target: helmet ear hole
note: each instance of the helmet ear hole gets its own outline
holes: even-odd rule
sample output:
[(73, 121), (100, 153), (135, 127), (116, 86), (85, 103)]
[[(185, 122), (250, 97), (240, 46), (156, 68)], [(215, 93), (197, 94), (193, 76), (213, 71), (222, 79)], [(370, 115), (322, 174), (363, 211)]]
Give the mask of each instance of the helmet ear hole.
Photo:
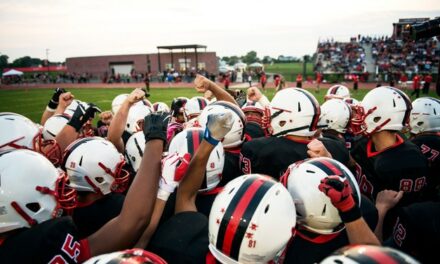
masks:
[(418, 126), (422, 126), (424, 123), (425, 122), (421, 121), (417, 123)]
[(374, 117), (373, 121), (376, 123), (380, 121), (381, 117), (379, 116), (375, 117)]
[(41, 207), (40, 204), (35, 202), (36, 203), (30, 203), (26, 204), (26, 208), (27, 208), (33, 212), (35, 213), (39, 211)]
[(264, 213), (267, 214), (268, 210), (269, 212), (270, 205), (269, 203), (265, 208)]
[(99, 183), (100, 183), (104, 182), (104, 178), (102, 177), (96, 177), (95, 180)]
[(280, 121), (279, 124), (280, 127), (283, 127), (286, 123), (286, 121)]

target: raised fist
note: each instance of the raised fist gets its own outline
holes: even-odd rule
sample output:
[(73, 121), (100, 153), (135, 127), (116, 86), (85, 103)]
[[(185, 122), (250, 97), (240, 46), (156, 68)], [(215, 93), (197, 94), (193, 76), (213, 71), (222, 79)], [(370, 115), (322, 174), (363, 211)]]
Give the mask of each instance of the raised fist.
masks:
[(233, 115), (229, 112), (224, 113), (217, 113), (208, 115), (208, 117), (204, 137), (209, 143), (213, 145), (217, 145), (219, 141), (223, 140), (226, 134), (231, 130), (233, 123)]

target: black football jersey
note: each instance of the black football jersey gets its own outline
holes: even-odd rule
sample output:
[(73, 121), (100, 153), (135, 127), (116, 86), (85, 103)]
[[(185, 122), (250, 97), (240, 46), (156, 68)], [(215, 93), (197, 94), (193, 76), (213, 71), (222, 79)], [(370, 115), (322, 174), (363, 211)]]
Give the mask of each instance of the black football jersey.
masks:
[[(295, 162), (308, 158), (307, 151), (308, 150), (307, 145), (310, 141), (306, 140), (302, 141), (296, 141), (283, 137), (268, 137), (266, 138), (258, 138), (243, 144), (240, 159), (240, 167), (243, 174), (256, 173), (265, 174), (271, 176), (276, 179), (279, 179), (283, 174), (289, 165)], [(324, 138), (319, 138), (319, 140), (323, 142), (325, 146), (335, 159), (344, 163), (348, 162), (348, 152), (343, 144), (332, 139)]]
[(53, 219), (46, 221), (31, 228), (24, 228), (14, 233), (3, 242), (0, 246), (0, 262), (4, 264), (13, 263), (48, 263), (52, 264), (71, 263), (78, 263), (89, 258), (90, 254), (87, 241), (85, 240), (81, 241), (78, 237), (77, 229), (70, 217), (60, 217), (62, 218)]
[(264, 137), (265, 137), (265, 133), (262, 127), (258, 124), (254, 122), (247, 122), (245, 128), (245, 135), (247, 140), (249, 141), (253, 139)]
[[(349, 244), (349, 242), (346, 230), (343, 230), (339, 233), (331, 235), (321, 235), (306, 231), (307, 230), (299, 230), (294, 238), (292, 238), (287, 247), (285, 254), (285, 259), (284, 263), (317, 263), (338, 249)], [(365, 197), (361, 195), (361, 205), (360, 210), (365, 221), (371, 230), (375, 229), (377, 224), (378, 216), (377, 210), (372, 202)]]
[(224, 186), (229, 182), (239, 176), (243, 175), (243, 174), (240, 169), (239, 164), (240, 166), (240, 159), (239, 161), (240, 155), (240, 149), (230, 150), (225, 149), (225, 160), (224, 167), (222, 173), (222, 178), (218, 186)]
[(358, 165), (356, 175), (361, 192), (374, 200), (378, 192), (386, 189), (398, 191), (401, 190), (405, 192), (404, 196), (398, 205), (405, 205), (420, 200), (425, 189), (428, 172), (428, 164), (426, 159), (417, 146), (410, 142), (405, 140), (399, 136), (395, 145), (380, 152), (375, 152), (374, 147), (371, 140), (363, 139), (356, 146), (351, 153)]
[(438, 263), (438, 247), (440, 244), (440, 202), (423, 202), (421, 203), (415, 203), (399, 209), (397, 215), (393, 230), (393, 236), (385, 244), (389, 246), (392, 246), (409, 254), (414, 254), (417, 259), (424, 263)]
[(431, 134), (420, 134), (410, 140), (419, 147), (424, 156), (428, 159), (429, 175), (427, 182), (427, 199), (440, 200), (440, 156), (440, 133)]
[(99, 230), (99, 229), (109, 221), (120, 214), (125, 198), (122, 194), (111, 193), (106, 195), (100, 199), (89, 205), (82, 207), (78, 207), (74, 209), (72, 217), (74, 222), (78, 229), (78, 233), (80, 238), (85, 238)]

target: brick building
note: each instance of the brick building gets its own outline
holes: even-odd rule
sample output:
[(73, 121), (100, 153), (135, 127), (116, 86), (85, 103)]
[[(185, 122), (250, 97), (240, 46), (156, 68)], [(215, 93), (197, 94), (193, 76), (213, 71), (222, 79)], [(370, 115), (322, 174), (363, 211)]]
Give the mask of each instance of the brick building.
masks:
[(97, 78), (101, 78), (106, 74), (129, 74), (133, 68), (136, 72), (143, 73), (149, 71), (153, 76), (168, 69), (174, 69), (183, 73), (186, 70), (190, 71), (196, 69), (203, 69), (211, 73), (218, 73), (218, 66), (216, 52), (206, 52), (206, 46), (198, 45), (182, 45), (178, 46), (158, 46), (158, 53), (143, 54), (123, 55), (95, 56), (66, 58), (67, 72), (76, 74), (88, 73)]

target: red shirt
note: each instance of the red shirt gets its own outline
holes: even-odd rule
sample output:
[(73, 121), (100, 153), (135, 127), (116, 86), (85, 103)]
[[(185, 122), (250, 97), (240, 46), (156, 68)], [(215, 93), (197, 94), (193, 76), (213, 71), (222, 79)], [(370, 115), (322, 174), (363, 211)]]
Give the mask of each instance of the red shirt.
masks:
[(432, 81), (432, 76), (428, 75), (424, 77), (424, 81), (427, 83), (431, 83)]
[(262, 75), (260, 79), (261, 84), (262, 83), (265, 83), (267, 80), (266, 75)]
[(408, 80), (407, 76), (406, 75), (402, 75), (400, 79), (401, 82), (407, 82)]
[(229, 77), (225, 77), (224, 82), (225, 85), (229, 85), (230, 83), (230, 81)]
[(276, 78), (275, 76), (274, 82), (275, 86), (278, 86), (280, 82), (280, 78), (278, 75)]
[(413, 88), (415, 89), (419, 89), (420, 83), (420, 77), (417, 75), (415, 75), (413, 79)]
[(302, 80), (303, 80), (301, 75), (298, 75), (296, 79), (297, 82), (302, 82)]
[(319, 73), (317, 73), (317, 80), (316, 78), (317, 83), (321, 83), (322, 79), (322, 75)]
[(356, 83), (360, 80), (359, 79), (357, 75), (353, 75), (353, 82)]

